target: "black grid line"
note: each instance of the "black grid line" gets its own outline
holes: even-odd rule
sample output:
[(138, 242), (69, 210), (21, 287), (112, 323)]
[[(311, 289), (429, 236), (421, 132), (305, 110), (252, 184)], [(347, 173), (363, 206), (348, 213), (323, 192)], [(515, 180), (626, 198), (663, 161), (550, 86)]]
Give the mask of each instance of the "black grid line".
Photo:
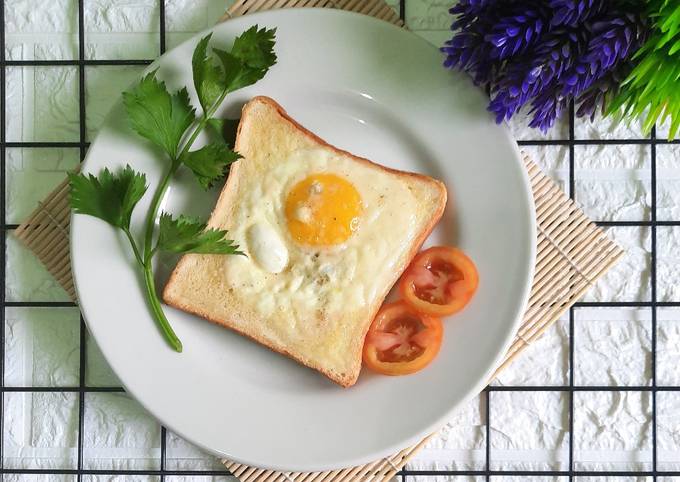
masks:
[[(160, 55), (164, 54), (166, 49), (166, 23), (165, 0), (159, 0), (159, 37), (160, 35), (159, 44), (159, 51)], [(165, 482), (165, 476), (164, 472), (166, 468), (167, 450), (167, 432), (166, 427), (161, 426), (160, 441), (161, 446), (160, 455), (160, 467), (161, 471), (160, 478), (160, 482)]]
[(656, 127), (653, 127), (650, 138), (651, 142), (650, 150), (651, 168), (651, 233), (650, 286), (652, 307), (651, 308), (651, 350), (653, 355), (651, 362), (651, 375), (652, 387), (651, 396), (652, 402), (651, 406), (652, 410), (652, 464), (653, 480), (657, 481), (657, 469), (658, 465), (657, 454), (657, 397), (656, 354), (657, 302), (657, 281), (656, 277), (657, 253), (657, 231), (656, 178)]
[(491, 462), (491, 394), (488, 386), (485, 395), (485, 424), (485, 469), (487, 473), (485, 479), (486, 477), (487, 482), (490, 480), (490, 476), (491, 472), (490, 468)]
[(113, 66), (146, 65), (152, 64), (153, 60), (147, 59), (130, 59), (122, 60), (118, 59), (104, 60), (92, 60), (80, 59), (78, 60), (7, 60), (3, 63), (7, 66), (27, 66), (31, 67), (52, 66)]
[[(86, 156), (87, 148), (85, 144), (87, 137), (86, 114), (85, 69), (84, 61), (85, 57), (85, 47), (84, 0), (79, 0), (78, 5), (78, 58), (81, 62), (78, 67), (79, 111), (79, 141), (80, 161), (82, 162)], [(83, 391), (78, 391), (78, 423), (77, 446), (77, 482), (82, 482), (82, 476), (84, 453), (85, 413), (85, 402), (86, 396)], [(85, 388), (86, 382), (86, 369), (87, 363), (86, 352), (86, 345), (87, 333), (84, 321), (81, 313), (79, 323), (79, 389)]]
[[(6, 150), (4, 146), (6, 139), (6, 68), (4, 64), (6, 60), (5, 25), (5, 0), (0, 0), (0, 62), (4, 65), (0, 65), (0, 145), (0, 200), (0, 220), (2, 225), (6, 225)], [(4, 419), (5, 405), (4, 401), (5, 395), (4, 391), (5, 367), (5, 333), (6, 323), (5, 314), (6, 290), (5, 286), (6, 274), (6, 239), (7, 233), (4, 229), (0, 238), (0, 278), (2, 282), (2, 288), (0, 292), (0, 321), (2, 325), (0, 329), (0, 390), (4, 390), (0, 394), (0, 470), (4, 469), (5, 452), (4, 447), (4, 432), (5, 428)]]
[(87, 333), (83, 317), (80, 314), (79, 321), (79, 375), (78, 408), (78, 423), (77, 446), (77, 468), (78, 472), (77, 477), (78, 482), (82, 480), (84, 438), (85, 428), (85, 394), (84, 390), (86, 383), (87, 352), (86, 347)]
[[(574, 310), (573, 306), (568, 309), (569, 325), (568, 333), (569, 345), (569, 353), (568, 358), (569, 368), (568, 379), (569, 389), (568, 393), (569, 401), (568, 409), (569, 451), (568, 456), (569, 482), (573, 481), (574, 477), (573, 472), (575, 468), (574, 451), (575, 402), (574, 355), (574, 337), (575, 333)], [(575, 138), (575, 132), (574, 103), (572, 100), (569, 105), (569, 126), (568, 133), (570, 142), (569, 147), (569, 170), (568, 193), (571, 199), (575, 201), (575, 147), (573, 142)]]
[[(605, 139), (578, 139), (575, 135), (574, 105), (570, 103), (568, 111), (569, 133), (567, 139), (549, 140), (519, 140), (519, 146), (566, 146), (569, 150), (569, 167), (568, 188), (570, 197), (575, 198), (575, 147), (594, 145), (649, 145), (651, 150), (651, 212), (649, 221), (597, 221), (602, 228), (625, 227), (649, 228), (651, 233), (650, 274), (651, 299), (647, 302), (580, 302), (568, 311), (569, 323), (568, 385), (562, 386), (489, 386), (484, 389), (485, 443), (485, 461), (483, 470), (412, 470), (407, 467), (399, 473), (403, 482), (410, 476), (480, 476), (487, 480), (495, 476), (567, 476), (571, 481), (574, 477), (592, 475), (615, 476), (680, 476), (680, 471), (659, 471), (657, 456), (657, 392), (680, 392), (680, 386), (664, 386), (659, 384), (657, 378), (657, 310), (664, 307), (680, 307), (680, 302), (659, 301), (657, 290), (657, 228), (661, 226), (680, 226), (680, 220), (657, 220), (657, 180), (656, 161), (658, 145), (680, 144), (680, 140), (659, 139), (655, 129), (649, 138)], [(63, 308), (76, 306), (73, 302), (7, 301), (5, 289), (7, 254), (7, 235), (18, 226), (6, 223), (6, 149), (11, 148), (77, 148), (83, 160), (90, 144), (87, 140), (85, 79), (88, 66), (143, 66), (152, 63), (151, 59), (98, 60), (85, 58), (86, 30), (84, 11), (84, 0), (78, 0), (78, 58), (74, 60), (11, 60), (6, 58), (5, 0), (0, 0), (0, 225), (3, 234), (0, 240), (0, 279), (4, 282), (0, 296), (0, 403), (0, 474), (36, 474), (75, 475), (79, 482), (83, 475), (125, 475), (158, 476), (162, 481), (168, 476), (219, 476), (228, 474), (228, 470), (168, 470), (167, 465), (168, 430), (160, 426), (160, 451), (159, 470), (94, 470), (84, 468), (83, 443), (86, 430), (85, 415), (87, 396), (91, 393), (124, 393), (124, 388), (115, 386), (93, 387), (87, 386), (87, 331), (81, 316), (79, 328), (79, 354), (80, 372), (77, 386), (63, 387), (7, 387), (4, 380), (5, 364), (6, 309), (16, 307), (45, 308)], [(652, 446), (652, 465), (649, 471), (577, 471), (574, 456), (574, 397), (580, 392), (630, 392), (649, 393), (651, 398)], [(492, 392), (558, 392), (567, 394), (569, 414), (568, 425), (569, 455), (567, 470), (522, 471), (518, 470), (492, 470), (491, 417)], [(651, 312), (651, 386), (578, 386), (574, 377), (575, 309), (588, 308), (649, 308)], [(4, 417), (5, 395), (11, 393), (74, 393), (78, 395), (78, 415), (77, 460), (75, 469), (17, 469), (4, 467)], [(50, 67), (55, 66), (78, 66), (79, 110), (79, 142), (6, 142), (6, 67)], [(166, 51), (166, 0), (159, 0), (159, 54)], [(400, 18), (406, 21), (406, 0), (398, 0)]]
[(574, 387), (575, 383), (574, 378), (574, 345), (573, 341), (574, 329), (574, 308), (569, 308), (569, 350), (568, 361), (569, 365), (568, 378), (569, 385), (568, 390), (569, 398), (568, 431), (569, 429), (568, 438), (569, 436), (568, 445), (568, 467), (570, 472), (569, 479), (571, 482), (574, 476), (570, 473), (574, 471), (574, 417), (575, 413), (574, 406), (574, 402), (575, 392)]
[[(680, 392), (680, 387), (676, 386), (660, 386), (654, 387), (646, 385), (642, 386), (617, 386), (603, 385), (571, 386), (567, 385), (563, 386), (557, 385), (492, 385), (484, 388), (482, 393), (491, 392), (594, 392), (650, 392), (654, 391), (661, 392)], [(2, 389), (7, 393), (36, 393), (40, 392), (69, 393), (123, 393), (126, 391), (121, 387), (115, 386), (7, 386)]]
[[(541, 139), (531, 140), (523, 139), (517, 141), (518, 145), (523, 146), (570, 146), (593, 145), (597, 146), (606, 145), (650, 145), (653, 141), (649, 138), (635, 139), (577, 139), (565, 139), (545, 140)], [(680, 139), (655, 139), (654, 143), (661, 145), (675, 145), (680, 144)]]

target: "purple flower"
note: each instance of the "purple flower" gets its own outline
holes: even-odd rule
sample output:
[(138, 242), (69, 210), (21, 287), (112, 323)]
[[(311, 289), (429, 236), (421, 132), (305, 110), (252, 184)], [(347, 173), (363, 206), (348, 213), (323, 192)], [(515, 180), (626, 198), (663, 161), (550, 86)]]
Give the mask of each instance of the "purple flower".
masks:
[(553, 16), (550, 23), (554, 26), (565, 25), (575, 27), (581, 22), (601, 12), (608, 6), (608, 2), (604, 0), (549, 0), (549, 5), (553, 11)]
[(528, 126), (534, 128), (538, 128), (545, 133), (552, 125), (566, 107), (567, 107), (568, 99), (555, 93), (558, 91), (555, 87), (556, 81), (552, 85), (547, 88), (533, 100), (530, 113), (533, 117)]
[(512, 56), (526, 52), (527, 48), (537, 41), (547, 26), (549, 18), (545, 9), (519, 7), (509, 15), (501, 17), (491, 28), (491, 32), (483, 36), (484, 40), (492, 45), (490, 52), (491, 58), (504, 60)]
[(622, 63), (614, 69), (607, 72), (601, 77), (587, 90), (577, 98), (576, 102), (578, 106), (576, 112), (576, 117), (588, 117), (593, 120), (598, 109), (604, 110), (607, 97), (613, 98), (619, 90), (620, 85), (632, 70), (633, 66), (629, 63)]
[(635, 51), (641, 46), (641, 38), (637, 35), (638, 25), (636, 17), (632, 15), (618, 16), (607, 15), (593, 22), (590, 27), (591, 35), (586, 53), (564, 77), (562, 95), (577, 97), (587, 90), (597, 80), (627, 57), (631, 51)]
[(456, 30), (465, 28), (478, 19), (485, 17), (480, 15), (496, 2), (493, 0), (461, 0), (455, 5), (449, 9), (449, 13), (457, 18), (452, 25), (451, 29)]
[(455, 32), (442, 48), (446, 56), (444, 67), (466, 71), (477, 85), (488, 87), (490, 95), (489, 109), (499, 123), (509, 119), (525, 106), (530, 106), (531, 126), (547, 130), (572, 99), (578, 104), (578, 115), (593, 115), (596, 109), (607, 100), (606, 93), (622, 75), (622, 67), (642, 44), (649, 28), (640, 15), (641, 3), (611, 0), (462, 0), (449, 11), (455, 16), (452, 28)]
[(488, 110), (496, 114), (496, 122), (500, 123), (511, 118), (525, 104), (540, 91), (541, 85), (539, 81), (540, 75), (540, 68), (535, 68), (526, 73), (524, 67), (515, 68), (504, 77), (504, 86), (494, 88)]
[(477, 32), (472, 31), (461, 33), (455, 36), (450, 40), (445, 43), (441, 50), (447, 55), (443, 65), (447, 68), (456, 68), (467, 71), (472, 77), (476, 85), (485, 85), (490, 77), (494, 66), (489, 54), (490, 46), (484, 42), (482, 36)]
[(584, 49), (585, 39), (575, 33), (562, 30), (558, 30), (542, 40), (532, 55), (528, 55), (508, 65), (505, 73), (492, 87), (491, 91), (492, 97), (488, 109), (496, 114), (496, 119), (498, 123), (509, 119), (525, 105), (528, 101), (543, 92), (545, 98), (547, 92), (554, 96), (554, 88), (557, 82), (572, 65), (578, 53)]
[(459, 14), (464, 13), (478, 14), (488, 7), (493, 6), (496, 2), (496, 0), (459, 0), (457, 4), (450, 9), (450, 13), (455, 15)]
[(533, 43), (537, 41), (549, 22), (550, 12), (542, 4), (542, 0), (532, 0), (530, 9), (506, 0), (498, 3), (494, 0), (463, 0), (449, 10), (456, 17), (451, 29), (458, 31), (451, 40), (447, 41), (441, 50), (446, 54), (445, 67), (462, 69), (470, 73), (475, 83), (479, 85), (487, 85), (503, 62), (513, 55), (521, 54)]

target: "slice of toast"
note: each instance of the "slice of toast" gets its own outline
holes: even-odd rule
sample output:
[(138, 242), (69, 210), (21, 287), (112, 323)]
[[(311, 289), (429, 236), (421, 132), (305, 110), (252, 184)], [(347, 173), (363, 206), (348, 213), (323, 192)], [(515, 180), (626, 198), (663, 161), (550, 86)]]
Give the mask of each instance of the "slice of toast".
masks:
[[(442, 183), (427, 176), (390, 169), (331, 146), (297, 123), (272, 98), (255, 97), (244, 106), (236, 140), (236, 150), (244, 157), (234, 164), (208, 223), (209, 227), (227, 230), (247, 256), (233, 256), (189, 254), (182, 257), (164, 289), (163, 297), (167, 304), (232, 329), (323, 374), (340, 385), (348, 387), (355, 383), (360, 372), (364, 337), (383, 300), (442, 215), (446, 202), (446, 189)], [(319, 174), (333, 174), (349, 182), (360, 196), (360, 212), (347, 239), (328, 245), (302, 242), (293, 235), (286, 200), (294, 186), (307, 177)], [(305, 219), (316, 229), (314, 220)]]

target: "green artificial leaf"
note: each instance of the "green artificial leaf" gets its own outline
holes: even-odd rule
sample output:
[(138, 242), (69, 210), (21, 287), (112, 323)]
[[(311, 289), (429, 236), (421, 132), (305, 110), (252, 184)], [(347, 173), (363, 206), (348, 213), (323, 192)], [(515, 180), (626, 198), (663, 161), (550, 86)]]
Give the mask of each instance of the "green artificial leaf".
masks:
[(233, 240), (225, 239), (227, 231), (212, 229), (206, 229), (206, 224), (196, 219), (181, 215), (176, 220), (168, 213), (162, 213), (159, 222), (159, 231), (158, 246), (161, 250), (177, 253), (222, 254), (242, 254)]
[(633, 116), (644, 118), (642, 124), (644, 133), (649, 133), (654, 126), (662, 122), (670, 122), (668, 138), (672, 140), (680, 127), (680, 89), (677, 84), (680, 79), (680, 6), (677, 1), (661, 0), (649, 0), (646, 4), (647, 15), (650, 22), (650, 33), (645, 43), (631, 58), (632, 70), (628, 76), (620, 85), (617, 93), (608, 106), (607, 113), (611, 115)]
[(206, 112), (219, 98), (224, 90), (223, 72), (213, 59), (207, 52), (207, 47), (212, 35), (212, 33), (200, 40), (194, 51), (192, 59), (192, 65), (194, 85), (202, 108)]
[(190, 102), (187, 90), (184, 88), (171, 95), (163, 82), (156, 79), (156, 70), (148, 74), (132, 89), (123, 93), (123, 100), (132, 128), (140, 135), (161, 148), (173, 159), (177, 156), (178, 147), (185, 132), (193, 122), (195, 118), (195, 111)]
[(93, 216), (103, 220), (114, 226), (127, 230), (129, 228), (132, 211), (147, 189), (145, 174), (134, 171), (129, 165), (117, 173), (113, 173), (106, 168), (97, 177), (91, 174), (83, 174), (69, 173), (70, 189), (70, 203), (74, 212)]
[(192, 170), (198, 181), (204, 189), (208, 189), (212, 186), (214, 182), (224, 177), (227, 167), (242, 156), (233, 151), (223, 142), (215, 142), (207, 145), (197, 150), (189, 152), (181, 159), (182, 163)]

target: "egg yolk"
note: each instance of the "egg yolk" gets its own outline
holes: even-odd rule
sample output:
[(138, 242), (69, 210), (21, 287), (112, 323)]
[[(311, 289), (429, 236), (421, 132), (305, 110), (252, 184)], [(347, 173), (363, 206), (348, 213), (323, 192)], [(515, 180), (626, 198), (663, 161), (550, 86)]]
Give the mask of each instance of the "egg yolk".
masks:
[(362, 209), (361, 198), (355, 187), (345, 179), (333, 174), (315, 174), (307, 177), (295, 185), (288, 194), (285, 204), (285, 212), (290, 233), (297, 242), (308, 245), (332, 245), (341, 243), (348, 239), (358, 227), (359, 219)]

